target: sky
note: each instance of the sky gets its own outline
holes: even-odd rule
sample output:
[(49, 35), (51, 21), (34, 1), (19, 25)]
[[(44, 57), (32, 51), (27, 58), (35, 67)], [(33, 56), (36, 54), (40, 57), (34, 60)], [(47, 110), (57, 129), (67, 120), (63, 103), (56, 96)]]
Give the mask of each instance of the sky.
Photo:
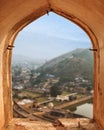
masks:
[(43, 16), (31, 23), (27, 26), (21, 31), (20, 31), (15, 40), (14, 45), (15, 47), (13, 51), (13, 54), (27, 56), (31, 58), (32, 59), (40, 59), (48, 60), (58, 56), (64, 54), (77, 48), (91, 48), (92, 46), (92, 44), (87, 34), (78, 26), (72, 22), (54, 13), (50, 12), (48, 16), (47, 14)]

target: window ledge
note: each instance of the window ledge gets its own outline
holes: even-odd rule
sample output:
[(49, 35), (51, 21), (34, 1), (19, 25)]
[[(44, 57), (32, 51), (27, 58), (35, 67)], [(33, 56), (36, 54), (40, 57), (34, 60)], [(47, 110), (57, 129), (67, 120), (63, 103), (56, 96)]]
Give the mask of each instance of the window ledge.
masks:
[(61, 118), (63, 119), (58, 119), (55, 123), (55, 124), (50, 123), (45, 121), (30, 121), (27, 119), (13, 118), (13, 119), (6, 128), (5, 130), (100, 130), (100, 129), (94, 121), (90, 119), (86, 118), (81, 118), (71, 119)]

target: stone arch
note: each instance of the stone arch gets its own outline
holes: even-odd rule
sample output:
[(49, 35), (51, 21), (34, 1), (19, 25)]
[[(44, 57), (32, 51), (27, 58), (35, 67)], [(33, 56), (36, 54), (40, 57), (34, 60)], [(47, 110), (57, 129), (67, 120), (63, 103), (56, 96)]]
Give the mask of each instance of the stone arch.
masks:
[[(98, 48), (98, 44), (97, 39), (95, 35), (92, 30), (91, 30), (89, 26), (88, 26), (82, 21), (76, 17), (73, 16), (73, 17), (70, 15), (68, 15), (64, 13), (59, 11), (54, 11), (56, 12), (52, 11), (55, 13), (60, 15), (73, 22), (79, 26), (87, 33), (90, 38), (92, 42), (92, 44), (94, 48)], [(6, 41), (6, 43), (12, 43), (8, 45), (14, 46), (14, 41), (16, 36), (17, 36), (21, 29), (25, 28), (25, 27), (33, 21), (34, 21), (34, 18), (33, 16), (32, 18), (30, 17), (34, 15), (33, 14), (29, 15), (24, 21), (24, 19), (18, 23), (12, 28), (11, 33), (8, 34)], [(9, 61), (9, 66), (7, 68), (7, 69), (9, 72), (10, 74), (11, 72), (11, 70), (9, 71), (11, 64), (12, 60), (11, 62), (12, 53), (11, 52), (6, 55), (8, 56), (4, 58), (7, 58), (7, 63), (4, 63), (8, 65), (8, 64)], [(8, 77), (9, 82), (7, 83), (12, 83), (11, 82), (11, 77)], [(96, 62), (96, 53), (94, 53), (95, 60)], [(35, 18), (35, 19), (39, 19), (37, 18), (41, 17), (41, 15)], [(12, 106), (11, 103), (9, 107)], [(10, 84), (10, 88), (11, 88), (11, 84)], [(95, 76), (94, 80), (96, 78)], [(95, 66), (96, 68), (96, 63)], [(28, 18), (29, 16), (29, 20)], [(11, 42), (8, 42), (9, 41)], [(95, 73), (96, 75), (96, 72)], [(12, 116), (12, 113), (11, 114)]]
[[(2, 71), (2, 75), (1, 84), (3, 86), (1, 89), (3, 93), (3, 95), (1, 95), (2, 99), (2, 105), (3, 107), (1, 108), (2, 112), (2, 116), (0, 119), (0, 120), (5, 119), (2, 122), (1, 128), (5, 125), (9, 124), (8, 123), (12, 118), (12, 104), (11, 89), (12, 91), (11, 85), (12, 87), (11, 80), (11, 63), (12, 51), (8, 49), (8, 47), (13, 45), (14, 40), (16, 36), (19, 32), (22, 29), (27, 25), (36, 19), (40, 17), (48, 12), (52, 11), (72, 21), (77, 24), (82, 28), (85, 30), (85, 31), (89, 36), (92, 42), (93, 46), (93, 48), (96, 48), (97, 50), (94, 54), (95, 63), (94, 66), (94, 78), (95, 82), (94, 84), (95, 86), (94, 91), (95, 89), (94, 106), (94, 119), (98, 121), (99, 124), (99, 120), (102, 121), (100, 118), (101, 118), (101, 113), (99, 116), (97, 113), (98, 110), (101, 105), (98, 100), (100, 100), (95, 96), (98, 95), (98, 89), (100, 93), (102, 96), (102, 91), (100, 87), (99, 88), (100, 68), (100, 60), (99, 44), (97, 35), (94, 33), (96, 32), (92, 26), (89, 25), (93, 25), (90, 22), (83, 18), (86, 15), (82, 14), (82, 17), (76, 10), (75, 12), (75, 8), (79, 7), (80, 8), (79, 11), (81, 14), (81, 9), (84, 10), (83, 8), (86, 7), (82, 1), (80, 0), (80, 4), (74, 1), (70, 1), (70, 4), (68, 1), (68, 0), (61, 2), (58, 0), (56, 2), (52, 0), (50, 0), (48, 3), (46, 0), (42, 0), (44, 4), (43, 7), (41, 3), (38, 3), (38, 8), (30, 11), (31, 12), (30, 14), (26, 12), (25, 17), (21, 18), (13, 23), (8, 30), (3, 33), (6, 35), (4, 35), (1, 46), (1, 52), (2, 52), (0, 56), (1, 56), (2, 64), (0, 67)], [(88, 8), (86, 8), (86, 11), (88, 11)], [(95, 2), (96, 3), (95, 5), (99, 3)], [(17, 14), (16, 10), (15, 13)], [(9, 48), (12, 49), (12, 47)], [(69, 4), (67, 5), (68, 2)], [(97, 8), (96, 5), (95, 7)], [(25, 7), (24, 8), (26, 11)], [(30, 3), (32, 3), (31, 1)], [(15, 4), (14, 6), (16, 6)], [(89, 16), (89, 13), (88, 14)], [(103, 110), (102, 111), (103, 113)]]

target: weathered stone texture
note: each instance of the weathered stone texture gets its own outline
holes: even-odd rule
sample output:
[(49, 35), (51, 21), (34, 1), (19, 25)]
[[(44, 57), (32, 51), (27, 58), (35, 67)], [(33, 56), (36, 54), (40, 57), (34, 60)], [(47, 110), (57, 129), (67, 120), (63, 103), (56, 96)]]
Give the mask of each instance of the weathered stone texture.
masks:
[(51, 10), (56, 13), (74, 22), (83, 28), (88, 34), (91, 39), (94, 48), (98, 49), (97, 50), (94, 54), (95, 63), (94, 66), (94, 80), (95, 78), (94, 88), (95, 92), (94, 97), (94, 119), (101, 128), (104, 129), (104, 76), (104, 0), (0, 0), (0, 62), (0, 114), (0, 130), (3, 130), (5, 126), (7, 126), (10, 121), (11, 121), (12, 117), (12, 111), (11, 80), (11, 61), (12, 51), (8, 50), (7, 49), (8, 45), (13, 45), (14, 40), (19, 31), (34, 20), (38, 18), (46, 13)]
[(93, 122), (90, 121), (92, 120), (86, 119), (82, 118), (84, 119), (77, 118), (79, 119), (66, 119), (62, 118), (64, 119), (60, 119), (55, 123), (57, 124), (52, 124), (48, 122), (36, 121), (31, 121), (19, 119), (15, 119), (9, 123), (9, 124), (5, 130), (100, 130), (97, 125)]

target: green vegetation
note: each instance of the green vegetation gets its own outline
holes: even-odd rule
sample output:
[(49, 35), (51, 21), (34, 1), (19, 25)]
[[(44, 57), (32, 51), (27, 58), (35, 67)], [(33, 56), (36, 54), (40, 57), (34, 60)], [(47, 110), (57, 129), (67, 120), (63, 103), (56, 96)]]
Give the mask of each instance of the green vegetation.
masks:
[(34, 98), (40, 96), (41, 96), (41, 94), (28, 91), (24, 90), (24, 91), (20, 93), (22, 93), (28, 97)]
[(53, 85), (50, 89), (50, 94), (52, 97), (56, 97), (57, 95), (61, 95), (62, 92), (60, 87), (59, 86), (58, 87), (56, 83), (55, 85)]
[(83, 94), (77, 94), (77, 99), (82, 98), (86, 95)]
[[(91, 52), (87, 49), (77, 49), (73, 51), (63, 55), (50, 61), (49, 61), (46, 63), (41, 67), (36, 70), (32, 67), (33, 68), (29, 68), (28, 66), (23, 67), (21, 66), (17, 66), (13, 67), (13, 84), (14, 88), (13, 91), (13, 95), (14, 99), (26, 99), (37, 100), (38, 102), (42, 102), (49, 99), (47, 98), (50, 96), (55, 97), (58, 95), (63, 95), (63, 96), (67, 95), (71, 93), (79, 93), (77, 96), (77, 98), (82, 98), (84, 94), (87, 95), (89, 95), (91, 90), (92, 90), (93, 84), (93, 56)], [(63, 103), (61, 102), (56, 102), (56, 101), (53, 103), (58, 104)], [(22, 89), (21, 90), (17, 87), (22, 87)]]
[(69, 94), (71, 93), (67, 91), (63, 91), (62, 94), (64, 96)]
[(24, 90), (19, 91), (15, 91), (14, 89), (13, 94), (13, 98), (16, 99), (29, 99), (33, 100), (37, 98), (35, 97), (40, 97), (41, 95), (41, 94), (33, 92), (26, 90), (22, 89)]
[(54, 106), (57, 106), (63, 104), (65, 102), (57, 101), (53, 101), (52, 104), (53, 102)]
[(43, 96), (35, 99), (39, 102), (43, 102), (47, 100), (47, 97), (45, 95), (43, 98)]
[(92, 52), (87, 49), (77, 49), (73, 51), (61, 56), (54, 59), (48, 62), (37, 70), (38, 71), (39, 71), (44, 75), (48, 73), (55, 75), (56, 77), (60, 77), (60, 82), (63, 83), (67, 82), (72, 81), (75, 79), (76, 75), (77, 75), (84, 78), (85, 80), (89, 80), (91, 83), (91, 87), (93, 83), (93, 56)]

